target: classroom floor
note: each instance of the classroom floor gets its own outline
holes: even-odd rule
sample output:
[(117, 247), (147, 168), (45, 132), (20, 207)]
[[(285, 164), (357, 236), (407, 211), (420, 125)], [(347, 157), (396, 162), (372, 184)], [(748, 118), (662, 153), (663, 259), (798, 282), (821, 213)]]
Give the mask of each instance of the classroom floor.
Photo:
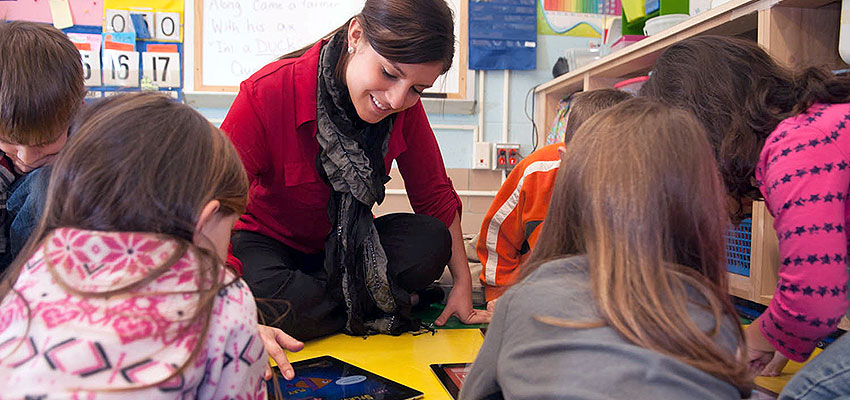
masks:
[[(431, 369), (430, 364), (461, 363), (470, 363), (474, 360), (483, 341), (482, 327), (487, 325), (466, 325), (452, 317), (446, 325), (436, 330), (434, 334), (428, 333), (415, 335), (409, 333), (396, 337), (384, 335), (357, 337), (340, 334), (309, 342), (301, 352), (288, 354), (291, 363), (328, 354), (354, 365), (423, 392), (425, 399), (452, 399)], [(755, 381), (757, 389), (749, 400), (773, 400), (791, 378), (804, 364), (793, 362), (788, 363), (779, 377), (757, 377)], [(466, 235), (465, 240), (472, 270), (473, 282), (478, 284), (473, 289), (476, 306), (483, 308), (483, 291), (478, 280), (481, 266), (474, 254), (473, 235)], [(414, 317), (421, 319), (424, 324), (433, 326), (433, 321), (442, 313), (443, 305), (436, 304), (425, 310), (414, 313)], [(451, 277), (447, 270), (438, 282), (447, 293), (451, 287)], [(821, 349), (816, 349), (812, 356), (818, 355)]]
[(291, 362), (312, 358), (324, 355), (330, 355), (384, 377), (423, 392), (426, 399), (451, 399), (450, 395), (443, 387), (430, 368), (430, 364), (472, 362), (484, 340), (480, 329), (440, 329), (433, 334), (427, 333), (415, 336), (409, 333), (398, 336), (378, 335), (363, 337), (358, 337), (339, 334), (309, 342), (302, 351), (288, 355)]
[[(434, 334), (427, 333), (419, 335), (406, 334), (396, 337), (384, 335), (375, 335), (364, 338), (339, 334), (311, 342), (300, 352), (290, 354), (289, 359), (293, 362), (325, 355), (330, 355), (425, 393), (425, 399), (439, 399), (452, 400), (430, 368), (430, 364), (473, 362), (483, 341), (481, 329), (457, 328), (459, 329), (440, 329)], [(779, 377), (756, 377), (757, 389), (750, 400), (765, 400), (774, 399), (795, 373), (800, 370), (803, 364), (790, 361)], [(816, 355), (822, 350), (818, 349), (813, 353)]]

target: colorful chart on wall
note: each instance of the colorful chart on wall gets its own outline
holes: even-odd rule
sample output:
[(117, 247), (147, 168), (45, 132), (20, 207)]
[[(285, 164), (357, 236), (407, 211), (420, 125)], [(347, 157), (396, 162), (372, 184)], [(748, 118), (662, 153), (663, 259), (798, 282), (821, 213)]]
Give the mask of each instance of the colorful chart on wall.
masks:
[(23, 20), (37, 22), (50, 23), (54, 23), (53, 13), (50, 6), (56, 7), (64, 5), (66, 9), (70, 7), (70, 14), (74, 25), (101, 25), (103, 9), (103, 0), (64, 0), (60, 1), (36, 0), (17, 0), (15, 1), (4, 1), (0, 2), (0, 20)]
[(619, 0), (538, 0), (538, 34), (580, 37), (603, 38), (606, 27), (610, 25), (610, 20), (621, 15), (621, 4)]
[(157, 91), (180, 100), (183, 84), (183, 45), (182, 41), (184, 0), (26, 0), (8, 1), (0, 0), (0, 20), (21, 20), (51, 24), (66, 33), (80, 53), (86, 86), (89, 90), (86, 96), (87, 100), (138, 90)]

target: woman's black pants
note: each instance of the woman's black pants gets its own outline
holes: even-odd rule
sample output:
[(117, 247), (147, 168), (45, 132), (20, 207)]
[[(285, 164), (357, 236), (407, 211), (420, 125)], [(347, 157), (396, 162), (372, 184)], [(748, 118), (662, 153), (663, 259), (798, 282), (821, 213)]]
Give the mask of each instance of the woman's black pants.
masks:
[[(329, 288), (327, 275), (324, 265), (324, 252), (309, 254), (301, 252), (265, 235), (247, 231), (235, 231), (232, 240), (232, 253), (243, 263), (243, 278), (251, 289), (256, 299), (261, 318), (260, 322), (277, 327), (299, 340), (308, 340), (340, 331), (346, 325), (345, 307), (332, 292), (339, 288)], [(405, 213), (395, 213), (376, 218), (374, 223), (388, 260), (388, 273), (400, 287), (411, 293), (424, 288), (439, 278), (451, 255), (451, 236), (445, 225), (439, 220), (430, 216)]]

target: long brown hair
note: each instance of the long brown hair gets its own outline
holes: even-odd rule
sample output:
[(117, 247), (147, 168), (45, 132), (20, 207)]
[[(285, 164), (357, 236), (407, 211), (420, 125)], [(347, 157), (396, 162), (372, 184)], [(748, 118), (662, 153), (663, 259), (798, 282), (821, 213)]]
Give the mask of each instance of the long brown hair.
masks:
[(598, 112), (624, 101), (633, 98), (632, 94), (621, 90), (606, 88), (577, 93), (571, 96), (570, 103), (570, 107), (564, 137), (563, 144), (568, 144), (582, 123)]
[[(219, 212), (226, 215), (243, 213), (247, 200), (248, 181), (238, 154), (225, 136), (197, 112), (162, 95), (139, 93), (115, 96), (101, 101), (87, 110), (80, 120), (79, 127), (59, 156), (51, 175), (44, 212), (38, 226), (0, 284), (0, 300), (11, 294), (24, 297), (13, 288), (23, 266), (50, 233), (58, 228), (69, 227), (87, 230), (152, 233), (177, 244), (174, 254), (142, 279), (108, 291), (86, 292), (69, 286), (49, 268), (58, 284), (74, 295), (89, 298), (106, 298), (139, 290), (166, 272), (188, 252), (193, 252), (199, 260), (199, 282), (197, 310), (188, 320), (187, 329), (201, 327), (199, 339), (188, 360), (161, 383), (181, 374), (198, 355), (203, 347), (216, 294), (232, 282), (224, 282), (224, 263), (213, 252), (193, 244), (194, 231), (202, 209), (209, 201), (220, 200)], [(156, 386), (157, 383), (129, 389)]]
[(48, 25), (22, 21), (5, 22), (0, 19), (0, 139), (10, 143), (31, 146), (36, 146), (51, 143), (67, 132), (68, 126), (81, 105), (85, 92), (83, 70), (78, 50), (66, 35), (57, 29)]
[[(603, 320), (600, 324), (554, 323), (558, 325), (590, 327), (606, 323), (632, 343), (670, 356), (735, 385), (742, 393), (749, 394), (752, 384), (746, 365), (737, 361), (735, 355), (717, 345), (715, 340), (723, 324), (732, 324), (742, 344), (743, 337), (727, 292), (724, 232), (730, 224), (725, 211), (723, 191), (712, 154), (702, 126), (687, 112), (670, 108), (651, 100), (635, 98), (596, 114), (582, 125), (569, 145), (560, 168), (543, 229), (525, 272), (526, 276), (545, 262), (575, 254), (587, 254), (592, 292)], [(688, 315), (689, 290), (695, 291), (702, 298), (690, 301), (706, 308), (714, 315), (715, 325), (709, 332), (703, 332)]]
[(649, 80), (642, 87), (640, 93), (669, 105), (684, 108), (694, 113), (707, 130), (718, 161), (721, 174), (730, 195), (739, 202), (746, 198), (757, 199), (762, 196), (752, 182), (757, 161), (765, 140), (781, 121), (805, 111), (814, 103), (842, 103), (850, 101), (850, 79), (836, 76), (826, 69), (813, 67), (794, 72), (776, 62), (772, 57), (754, 42), (737, 38), (718, 36), (701, 36), (684, 40), (671, 46), (656, 61)]
[[(365, 38), (377, 53), (390, 61), (406, 64), (419, 64), (437, 61), (442, 65), (442, 73), (447, 72), (451, 67), (454, 54), (455, 39), (452, 12), (445, 0), (366, 0), (362, 11), (351, 19), (357, 20), (363, 29)], [(316, 42), (294, 52), (284, 55), (280, 59), (294, 58), (302, 55), (317, 43)], [(347, 33), (350, 20), (325, 36), (320, 40), (327, 40), (339, 32)], [(343, 52), (338, 65), (346, 65), (347, 53)]]

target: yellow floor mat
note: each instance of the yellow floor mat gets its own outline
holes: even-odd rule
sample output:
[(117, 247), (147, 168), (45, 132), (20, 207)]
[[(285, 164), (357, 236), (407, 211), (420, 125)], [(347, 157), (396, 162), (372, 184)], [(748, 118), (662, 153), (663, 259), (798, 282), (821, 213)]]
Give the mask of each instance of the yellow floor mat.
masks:
[[(429, 368), (429, 364), (473, 362), (483, 341), (483, 336), (479, 329), (450, 329), (438, 330), (433, 336), (429, 333), (415, 336), (409, 333), (397, 337), (385, 335), (375, 335), (364, 338), (338, 334), (317, 340), (308, 342), (303, 350), (297, 353), (287, 353), (292, 362), (325, 355), (330, 355), (423, 392), (426, 399), (452, 399)], [(756, 385), (774, 393), (779, 393), (795, 373), (801, 369), (804, 364), (790, 361), (779, 377), (757, 377), (755, 381)], [(812, 358), (820, 353), (822, 349), (815, 349)]]
[(452, 399), (430, 369), (429, 364), (472, 362), (484, 339), (479, 329), (452, 329), (450, 330), (439, 330), (433, 335), (427, 333), (420, 335), (404, 334), (400, 336), (376, 335), (364, 338), (338, 334), (317, 340), (308, 342), (303, 350), (297, 353), (288, 353), (288, 358), (292, 362), (325, 355), (329, 355), (425, 393), (425, 399)]
[[(801, 369), (805, 363), (798, 363), (790, 360), (779, 376), (775, 377), (756, 377), (755, 380), (756, 385), (777, 394), (781, 392), (784, 387), (789, 381), (793, 375)], [(813, 352), (810, 361), (823, 350), (817, 347)]]

